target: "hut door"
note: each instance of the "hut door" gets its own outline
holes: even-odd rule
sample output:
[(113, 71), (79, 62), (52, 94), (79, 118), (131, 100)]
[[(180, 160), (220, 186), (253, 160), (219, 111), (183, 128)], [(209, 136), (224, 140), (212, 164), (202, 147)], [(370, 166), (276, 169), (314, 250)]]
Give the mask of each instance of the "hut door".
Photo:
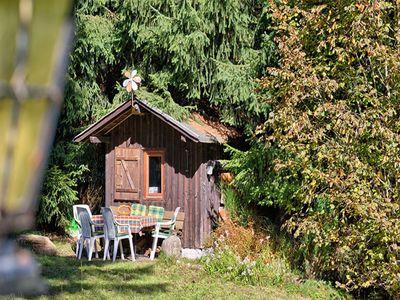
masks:
[(139, 200), (140, 194), (140, 149), (120, 147), (115, 147), (115, 199), (122, 200)]

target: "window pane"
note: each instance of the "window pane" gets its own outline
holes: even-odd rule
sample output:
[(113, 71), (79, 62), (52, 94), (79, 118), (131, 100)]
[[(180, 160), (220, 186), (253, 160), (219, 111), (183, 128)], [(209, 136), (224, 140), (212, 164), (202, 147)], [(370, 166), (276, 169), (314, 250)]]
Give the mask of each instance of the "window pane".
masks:
[(161, 193), (161, 157), (157, 156), (149, 156), (149, 176), (148, 180), (149, 180), (148, 192), (149, 194), (154, 193)]

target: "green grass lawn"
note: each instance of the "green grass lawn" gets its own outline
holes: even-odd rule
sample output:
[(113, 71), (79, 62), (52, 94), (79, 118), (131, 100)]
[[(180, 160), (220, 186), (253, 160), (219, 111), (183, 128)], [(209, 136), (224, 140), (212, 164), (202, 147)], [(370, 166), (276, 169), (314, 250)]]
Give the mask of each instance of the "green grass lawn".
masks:
[[(218, 276), (211, 276), (202, 270), (201, 265), (194, 261), (182, 260), (160, 259), (156, 261), (118, 261), (114, 263), (95, 259), (89, 262), (84, 257), (80, 262), (74, 258), (70, 245), (64, 242), (56, 242), (60, 255), (56, 257), (40, 256), (38, 259), (42, 266), (43, 275), (47, 280), (50, 287), (49, 295), (37, 297), (37, 299), (166, 299), (313, 299), (338, 299), (338, 293), (327, 285), (314, 281), (308, 281), (290, 286), (284, 286), (258, 287), (239, 285), (233, 282), (227, 281)], [(17, 297), (8, 297), (8, 299), (21, 299)]]

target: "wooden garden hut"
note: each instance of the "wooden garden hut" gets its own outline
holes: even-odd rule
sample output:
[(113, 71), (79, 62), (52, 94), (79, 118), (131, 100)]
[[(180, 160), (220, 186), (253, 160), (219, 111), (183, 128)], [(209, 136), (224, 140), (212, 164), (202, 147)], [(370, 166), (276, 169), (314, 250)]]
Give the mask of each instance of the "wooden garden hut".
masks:
[(135, 98), (124, 103), (89, 127), (74, 138), (75, 142), (88, 141), (92, 143), (105, 143), (105, 205), (109, 206), (136, 202), (148, 205), (162, 206), (168, 211), (173, 211), (178, 205), (185, 214), (182, 239), (183, 247), (188, 248), (201, 248), (211, 230), (216, 219), (220, 203), (220, 193), (216, 182), (218, 177), (217, 160), (221, 158), (222, 152), (222, 144), (226, 142), (231, 132), (220, 124), (209, 122), (199, 115), (193, 116), (189, 120), (182, 122), (176, 120), (169, 115), (151, 106), (146, 102)]

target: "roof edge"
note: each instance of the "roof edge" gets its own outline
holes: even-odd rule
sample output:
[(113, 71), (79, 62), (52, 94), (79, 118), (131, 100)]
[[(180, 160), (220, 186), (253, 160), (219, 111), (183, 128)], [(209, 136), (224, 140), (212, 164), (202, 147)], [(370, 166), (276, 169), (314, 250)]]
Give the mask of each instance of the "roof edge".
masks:
[(119, 116), (120, 114), (133, 107), (137, 104), (141, 108), (145, 109), (169, 125), (194, 142), (198, 142), (205, 143), (201, 136), (189, 128), (183, 125), (172, 117), (158, 109), (151, 106), (145, 101), (137, 99), (129, 100), (122, 104), (112, 111), (108, 113), (73, 138), (72, 142), (82, 142), (88, 140), (92, 135), (96, 136), (96, 131), (100, 130), (103, 126)]
[(169, 115), (163, 112), (159, 109), (151, 106), (145, 101), (137, 99), (136, 98), (137, 103), (143, 108), (156, 115), (162, 120), (178, 131), (183, 134), (188, 138), (195, 142), (201, 142), (200, 136), (196, 133), (188, 128), (184, 126), (178, 121)]
[(133, 101), (129, 100), (119, 106), (102, 117), (97, 121), (84, 130), (73, 138), (72, 142), (81, 142), (87, 140), (95, 131), (99, 129), (108, 122), (107, 118), (111, 117), (113, 119), (119, 115), (119, 114), (132, 107), (132, 102)]

